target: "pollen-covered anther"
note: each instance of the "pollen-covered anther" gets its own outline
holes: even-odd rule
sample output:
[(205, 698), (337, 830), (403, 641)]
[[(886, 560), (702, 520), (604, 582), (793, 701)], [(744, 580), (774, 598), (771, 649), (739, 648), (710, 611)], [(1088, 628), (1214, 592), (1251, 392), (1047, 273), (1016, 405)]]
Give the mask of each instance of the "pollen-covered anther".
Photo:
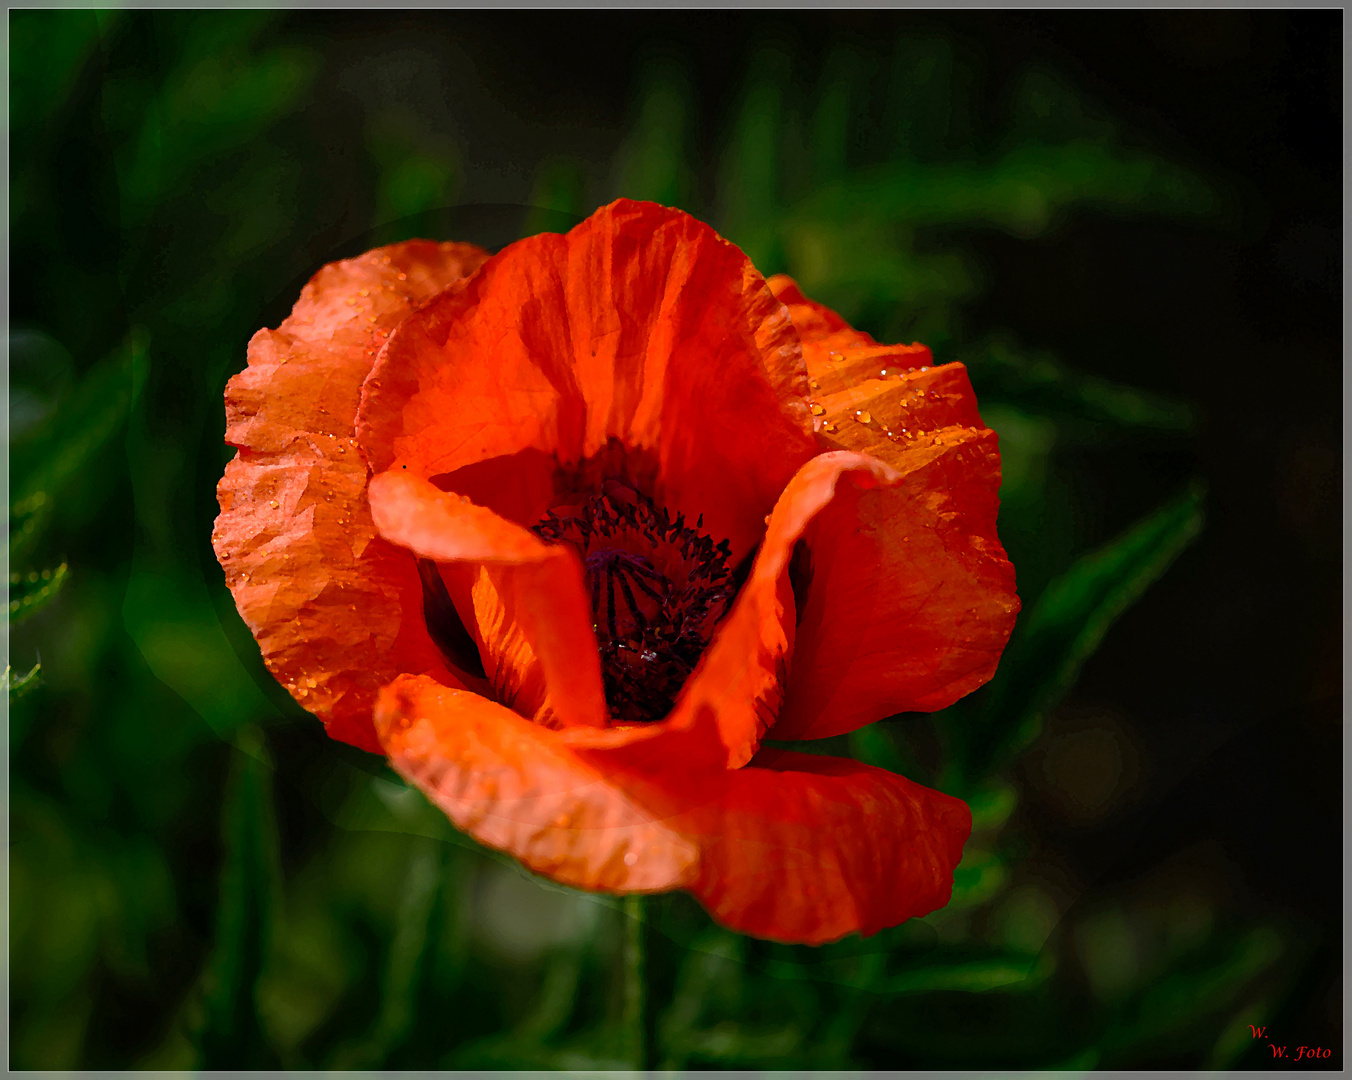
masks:
[(703, 517), (690, 527), (681, 513), (674, 517), (644, 494), (613, 480), (575, 504), (555, 506), (532, 529), (548, 543), (571, 543), (581, 556), (599, 650), (607, 704), (614, 720), (624, 722), (656, 721), (667, 715), (709, 641), (714, 627), (727, 608), (733, 591), (727, 540), (717, 544), (702, 531)]

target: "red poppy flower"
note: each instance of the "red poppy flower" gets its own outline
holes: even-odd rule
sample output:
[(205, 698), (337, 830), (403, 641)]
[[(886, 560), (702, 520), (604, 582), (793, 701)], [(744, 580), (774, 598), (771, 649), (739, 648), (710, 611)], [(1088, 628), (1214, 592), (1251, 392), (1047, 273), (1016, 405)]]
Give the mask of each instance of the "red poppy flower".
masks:
[(250, 341), (248, 367), (227, 386), (228, 442), (239, 449), (221, 481), (214, 543), (236, 601), (271, 670), (334, 737), (380, 753), (466, 832), (563, 884), (616, 893), (688, 889), (727, 927), (765, 937), (813, 944), (886, 927), (945, 905), (971, 820), (964, 803), (867, 764), (762, 745), (841, 734), (900, 711), (941, 709), (991, 677), (1018, 608), (1012, 569), (995, 535), (1000, 459), (961, 364), (934, 367), (924, 346), (881, 346), (802, 294), (788, 278), (763, 279), (738, 249), (683, 212), (620, 200), (565, 235), (535, 235), (492, 256), (467, 245), (409, 241), (324, 267), (306, 287), (289, 319)]

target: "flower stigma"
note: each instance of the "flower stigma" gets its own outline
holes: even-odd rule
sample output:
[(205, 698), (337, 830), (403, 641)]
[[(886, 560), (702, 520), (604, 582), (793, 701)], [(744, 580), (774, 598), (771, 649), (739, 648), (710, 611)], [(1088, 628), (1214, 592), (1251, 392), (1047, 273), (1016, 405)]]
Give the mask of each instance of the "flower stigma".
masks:
[(692, 527), (681, 513), (674, 516), (625, 482), (612, 480), (576, 504), (553, 507), (532, 529), (547, 543), (571, 543), (582, 559), (600, 657), (605, 697), (614, 721), (641, 722), (660, 720), (670, 712), (684, 684), (696, 666), (735, 590), (727, 539), (716, 544), (703, 530), (702, 514)]

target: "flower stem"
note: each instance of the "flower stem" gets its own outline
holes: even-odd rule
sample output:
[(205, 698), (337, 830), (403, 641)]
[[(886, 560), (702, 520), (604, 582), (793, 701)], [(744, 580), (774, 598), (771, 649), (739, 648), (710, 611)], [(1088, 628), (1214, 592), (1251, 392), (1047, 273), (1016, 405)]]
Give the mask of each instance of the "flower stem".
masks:
[(624, 1004), (622, 1021), (634, 1070), (647, 1070), (647, 1058), (646, 1015), (647, 1008), (644, 935), (645, 931), (645, 904), (643, 895), (634, 894), (624, 897), (623, 910), (625, 918), (624, 967)]

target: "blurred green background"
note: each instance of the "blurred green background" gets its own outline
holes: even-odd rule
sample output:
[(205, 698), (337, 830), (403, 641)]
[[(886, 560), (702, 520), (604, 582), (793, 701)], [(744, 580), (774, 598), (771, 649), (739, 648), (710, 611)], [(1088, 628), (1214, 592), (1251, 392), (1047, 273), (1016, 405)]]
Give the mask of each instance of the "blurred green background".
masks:
[[(268, 1067), (1264, 1068), (1277, 1045), (1323, 1047), (1341, 1069), (1340, 392), (1341, 13), (1279, 12), (403, 13), (10, 11), (9, 1059), (13, 1068)], [(745, 939), (719, 929), (684, 895), (650, 901), (638, 929), (619, 902), (552, 887), (462, 837), (374, 757), (332, 742), (266, 675), (208, 546), (224, 462), (222, 391), (254, 330), (282, 319), (321, 263), (413, 234), (499, 245), (540, 229), (563, 229), (619, 194), (682, 206), (882, 340), (926, 341), (940, 361), (963, 360), (1005, 456), (1000, 533), (1018, 570), (1024, 613), (995, 683), (941, 715), (896, 717), (820, 749), (861, 757), (968, 799), (977, 820), (948, 909), (879, 935), (813, 950)], [(623, 956), (636, 928), (646, 948), (646, 1007), (637, 1033)]]

